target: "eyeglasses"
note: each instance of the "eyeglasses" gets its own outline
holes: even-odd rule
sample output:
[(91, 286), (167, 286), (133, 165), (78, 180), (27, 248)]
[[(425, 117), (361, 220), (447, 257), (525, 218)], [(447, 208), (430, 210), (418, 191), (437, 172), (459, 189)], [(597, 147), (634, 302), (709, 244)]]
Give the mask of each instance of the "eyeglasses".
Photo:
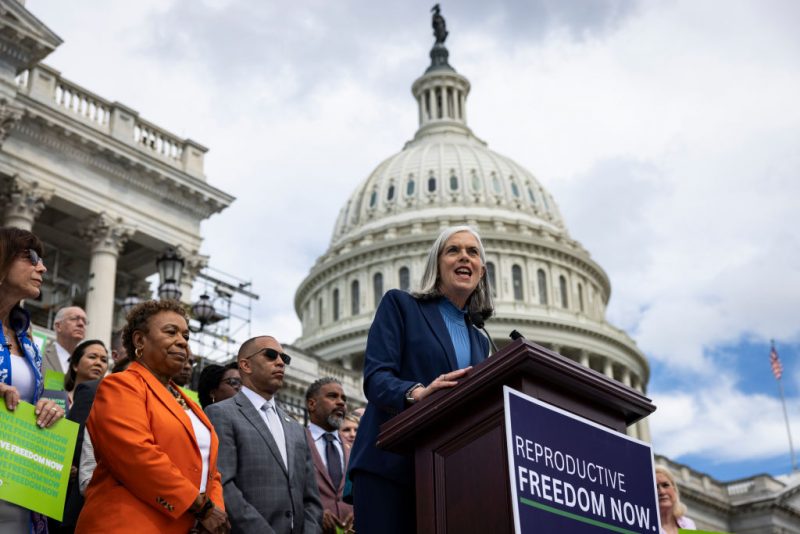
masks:
[(285, 353), (281, 353), (271, 348), (263, 348), (252, 354), (243, 359), (249, 359), (259, 354), (263, 353), (269, 361), (275, 361), (279, 355), (285, 365), (290, 365), (291, 360), (291, 356)]
[(26, 255), (32, 266), (36, 267), (39, 263), (44, 261), (35, 250), (30, 247), (24, 254), (23, 252), (23, 257)]
[(221, 380), (221, 383), (224, 383), (236, 389), (238, 389), (242, 387), (242, 382), (240, 378), (233, 377), (229, 377)]

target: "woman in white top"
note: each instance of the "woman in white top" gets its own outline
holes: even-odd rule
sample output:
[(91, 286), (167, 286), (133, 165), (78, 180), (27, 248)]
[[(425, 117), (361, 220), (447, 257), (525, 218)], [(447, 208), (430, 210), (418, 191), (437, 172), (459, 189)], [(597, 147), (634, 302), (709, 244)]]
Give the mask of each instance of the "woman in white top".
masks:
[[(36, 423), (42, 428), (48, 428), (64, 416), (64, 410), (51, 400), (40, 398), (43, 392), (42, 360), (38, 349), (31, 339), (29, 314), (19, 305), (22, 300), (39, 297), (46, 268), (41, 258), (43, 247), (41, 241), (31, 232), (15, 228), (0, 228), (0, 323), (2, 327), (0, 334), (0, 396), (8, 410), (15, 411), (20, 401), (35, 404)], [(0, 499), (0, 534), (28, 533), (33, 528), (33, 532), (47, 532), (45, 517)]]

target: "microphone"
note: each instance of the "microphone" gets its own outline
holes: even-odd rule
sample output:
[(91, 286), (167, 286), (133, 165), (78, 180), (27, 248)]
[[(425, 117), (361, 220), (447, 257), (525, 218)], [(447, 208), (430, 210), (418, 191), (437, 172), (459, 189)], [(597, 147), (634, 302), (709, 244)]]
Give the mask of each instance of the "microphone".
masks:
[(510, 338), (514, 341), (518, 340), (519, 339), (526, 339), (521, 333), (516, 330), (512, 330), (512, 331), (509, 335)]
[(470, 323), (485, 333), (493, 349), (492, 354), (496, 353), (498, 349), (489, 333), (485, 328), (485, 320), (483, 314), (477, 311), (470, 311), (465, 316), (467, 323)]

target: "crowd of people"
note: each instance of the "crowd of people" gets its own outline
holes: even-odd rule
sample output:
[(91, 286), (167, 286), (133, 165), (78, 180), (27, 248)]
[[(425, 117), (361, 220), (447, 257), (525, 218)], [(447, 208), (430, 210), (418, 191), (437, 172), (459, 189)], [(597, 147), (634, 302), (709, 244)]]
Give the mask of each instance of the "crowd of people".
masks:
[[(111, 353), (101, 340), (86, 340), (87, 313), (75, 306), (60, 309), (54, 319), (55, 340), (41, 354), (31, 338), (30, 317), (20, 302), (39, 296), (45, 273), (42, 244), (33, 233), (13, 228), (0, 228), (0, 393), (9, 411), (23, 401), (35, 404), (35, 423), (46, 430), (65, 416), (80, 425), (62, 521), (56, 521), (0, 499), (0, 534), (59, 532), (100, 533), (383, 533), (416, 532), (413, 456), (388, 452), (375, 446), (380, 426), (398, 413), (439, 390), (454, 387), (489, 355), (489, 342), (468, 317), (488, 318), (494, 310), (485, 270), (486, 258), (480, 236), (468, 226), (458, 226), (445, 229), (431, 247), (418, 293), (389, 290), (381, 300), (368, 336), (364, 368), (364, 390), (368, 403), (365, 411), (349, 411), (344, 388), (337, 379), (323, 376), (307, 387), (306, 402), (309, 424), (305, 428), (286, 413), (275, 400), (292, 360), (275, 336), (259, 335), (243, 342), (231, 364), (206, 366), (200, 373), (196, 404), (184, 389), (193, 373), (188, 321), (184, 305), (169, 300), (141, 302), (129, 313), (121, 334), (112, 336)], [(659, 471), (656, 476), (663, 533), (693, 526), (683, 513), (671, 474)], [(64, 409), (44, 388), (44, 375), (48, 369), (64, 373)]]

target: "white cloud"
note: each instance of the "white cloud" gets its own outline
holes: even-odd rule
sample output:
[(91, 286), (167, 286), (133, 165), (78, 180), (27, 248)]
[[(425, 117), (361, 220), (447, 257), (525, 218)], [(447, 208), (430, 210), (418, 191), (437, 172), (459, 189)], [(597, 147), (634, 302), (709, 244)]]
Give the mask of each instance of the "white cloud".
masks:
[[(659, 392), (650, 392), (659, 410), (649, 418), (655, 451), (673, 458), (688, 454), (706, 458), (710, 463), (726, 463), (747, 460), (768, 459), (788, 452), (788, 438), (781, 404), (777, 398), (759, 394), (743, 394), (729, 378), (722, 377), (691, 393)], [(789, 422), (794, 434), (800, 429), (800, 417), (793, 416)], [(788, 398), (789, 404), (797, 401)]]

